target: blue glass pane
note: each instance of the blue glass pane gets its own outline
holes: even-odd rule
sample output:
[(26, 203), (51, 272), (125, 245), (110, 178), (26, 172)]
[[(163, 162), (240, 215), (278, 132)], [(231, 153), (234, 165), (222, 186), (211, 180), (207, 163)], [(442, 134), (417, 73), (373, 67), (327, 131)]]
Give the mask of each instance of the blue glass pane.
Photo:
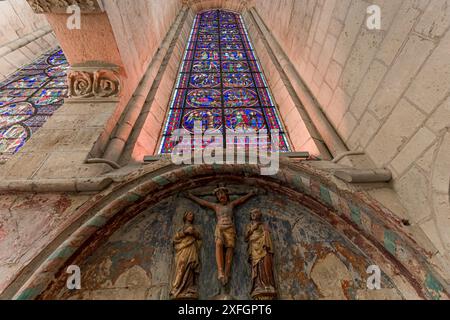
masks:
[(69, 66), (63, 53), (60, 49), (58, 49), (44, 55), (31, 64), (24, 67), (10, 76), (0, 83), (0, 160), (7, 160), (23, 146), (33, 133), (37, 131), (62, 104), (67, 94), (66, 76)]
[[(163, 132), (160, 153), (170, 153), (178, 142), (171, 141), (171, 136), (175, 129), (185, 129), (189, 134), (193, 133), (195, 122), (201, 122), (203, 130), (212, 130), (222, 135), (222, 145), (233, 144), (238, 145), (243, 142), (254, 143), (250, 141), (240, 141), (226, 134), (231, 130), (241, 132), (267, 130), (269, 134), (273, 134), (277, 129), (279, 136), (279, 150), (284, 151), (289, 151), (289, 147), (285, 133), (265, 79), (259, 65), (241, 18), (239, 14), (218, 10), (214, 10), (201, 13), (196, 17), (174, 92), (169, 113)], [(191, 139), (186, 139), (179, 142), (194, 148), (196, 143)], [(270, 140), (263, 148), (270, 147)]]

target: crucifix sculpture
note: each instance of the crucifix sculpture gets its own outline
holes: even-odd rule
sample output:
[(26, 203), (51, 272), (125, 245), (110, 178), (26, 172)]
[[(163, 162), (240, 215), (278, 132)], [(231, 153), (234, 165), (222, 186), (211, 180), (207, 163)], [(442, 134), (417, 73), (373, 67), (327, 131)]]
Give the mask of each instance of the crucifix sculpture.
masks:
[(257, 193), (255, 190), (240, 198), (233, 201), (230, 201), (228, 188), (220, 187), (213, 191), (219, 202), (219, 203), (208, 202), (195, 196), (190, 193), (186, 196), (192, 200), (202, 206), (215, 211), (217, 220), (215, 231), (216, 259), (218, 274), (218, 279), (224, 287), (228, 283), (230, 275), (236, 239), (236, 229), (234, 223), (234, 217), (233, 210), (235, 207), (244, 203)]

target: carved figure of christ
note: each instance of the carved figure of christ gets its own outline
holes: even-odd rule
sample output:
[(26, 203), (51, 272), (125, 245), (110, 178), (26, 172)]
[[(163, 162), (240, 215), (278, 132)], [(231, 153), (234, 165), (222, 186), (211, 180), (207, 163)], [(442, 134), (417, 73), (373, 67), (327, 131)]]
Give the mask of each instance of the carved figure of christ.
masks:
[(216, 224), (215, 233), (216, 261), (218, 273), (218, 278), (222, 285), (226, 285), (229, 280), (234, 252), (236, 237), (236, 229), (234, 223), (234, 208), (244, 203), (257, 193), (255, 190), (240, 198), (233, 201), (230, 201), (228, 189), (224, 188), (217, 188), (214, 192), (219, 202), (217, 203), (209, 202), (188, 193), (187, 197), (201, 206), (213, 210), (216, 214), (217, 223)]

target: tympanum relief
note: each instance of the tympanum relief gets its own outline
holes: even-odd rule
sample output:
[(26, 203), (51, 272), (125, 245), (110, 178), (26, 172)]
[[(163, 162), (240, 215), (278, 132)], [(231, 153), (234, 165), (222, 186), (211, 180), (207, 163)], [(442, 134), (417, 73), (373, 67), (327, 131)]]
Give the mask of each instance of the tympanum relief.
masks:
[[(214, 183), (176, 194), (149, 206), (115, 231), (107, 240), (92, 253), (76, 262), (83, 271), (81, 283), (87, 284), (79, 291), (73, 292), (63, 288), (59, 289), (58, 298), (83, 299), (102, 299), (116, 297), (123, 299), (174, 299), (178, 300), (241, 299), (267, 300), (276, 299), (314, 300), (319, 299), (349, 299), (370, 298), (378, 293), (367, 289), (367, 268), (374, 263), (350, 241), (300, 203), (289, 199), (278, 191), (235, 184)], [(382, 281), (383, 294), (396, 299), (404, 298), (391, 280), (383, 272)]]

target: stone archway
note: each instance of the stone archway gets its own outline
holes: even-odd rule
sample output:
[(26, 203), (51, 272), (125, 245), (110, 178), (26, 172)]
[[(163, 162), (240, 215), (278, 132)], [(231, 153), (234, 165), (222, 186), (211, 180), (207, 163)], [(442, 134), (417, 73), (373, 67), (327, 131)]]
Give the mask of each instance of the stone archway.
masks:
[[(342, 271), (343, 278), (339, 280), (341, 285), (351, 283), (356, 274), (351, 271), (358, 258), (366, 268), (369, 262), (378, 265), (386, 276), (386, 283), (390, 283), (397, 292), (397, 298), (421, 298), (425, 299), (448, 298), (443, 286), (426, 261), (426, 252), (416, 251), (414, 241), (402, 230), (401, 225), (394, 215), (371, 199), (361, 194), (354, 194), (338, 186), (309, 166), (283, 161), (281, 171), (274, 177), (260, 177), (258, 167), (245, 165), (221, 166), (204, 165), (179, 167), (163, 166), (158, 171), (150, 167), (131, 175), (128, 181), (97, 196), (95, 200), (82, 208), (83, 214), (93, 217), (74, 233), (45, 261), (16, 295), (17, 299), (27, 299), (50, 298), (59, 294), (65, 283), (67, 266), (73, 263), (83, 263), (88, 256), (93, 256), (117, 231), (149, 208), (154, 208), (167, 199), (179, 195), (183, 190), (199, 188), (220, 183), (246, 188), (253, 187), (270, 193), (269, 203), (276, 203), (276, 194), (282, 194), (281, 201), (287, 201), (307, 215), (311, 215), (312, 219), (335, 234), (342, 246), (341, 256), (347, 255), (346, 260), (335, 254), (336, 250), (329, 250), (326, 254), (318, 255), (315, 264), (311, 266), (309, 276), (318, 288), (333, 285), (333, 275), (330, 271), (330, 265)], [(336, 292), (324, 292), (310, 296), (286, 296), (286, 298), (356, 298), (346, 296), (347, 291)], [(144, 279), (145, 275), (140, 268), (135, 268), (124, 276)], [(353, 258), (355, 263), (350, 269), (345, 264)], [(297, 275), (287, 272), (284, 279), (290, 279)], [(274, 226), (278, 226), (278, 217), (273, 215)], [(358, 298), (371, 297), (365, 291)], [(363, 278), (363, 268), (356, 275)], [(170, 230), (161, 234), (168, 238)]]

